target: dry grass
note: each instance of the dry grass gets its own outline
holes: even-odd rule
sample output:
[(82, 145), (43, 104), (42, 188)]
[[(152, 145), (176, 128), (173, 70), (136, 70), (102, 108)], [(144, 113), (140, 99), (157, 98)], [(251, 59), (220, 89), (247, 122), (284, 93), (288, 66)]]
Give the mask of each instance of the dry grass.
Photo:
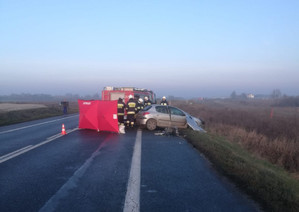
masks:
[(255, 131), (248, 131), (242, 128), (223, 124), (216, 124), (209, 128), (210, 132), (226, 136), (230, 141), (237, 142), (248, 150), (261, 158), (265, 158), (272, 163), (279, 165), (290, 171), (295, 172), (299, 171), (299, 143), (292, 140), (288, 140), (285, 138), (280, 138), (272, 139), (262, 134), (259, 134)]
[(274, 165), (267, 161), (256, 157), (252, 154), (245, 150), (242, 146), (235, 142), (232, 142), (222, 136), (218, 136), (212, 133), (199, 133), (199, 132), (187, 129), (182, 132), (187, 140), (196, 148), (202, 152), (213, 164), (216, 169), (221, 173), (225, 175), (235, 182), (237, 186), (248, 194), (254, 199), (259, 202), (263, 210), (268, 211), (299, 211), (299, 181), (283, 169), (278, 166)]
[[(44, 118), (63, 115), (62, 105), (61, 107), (57, 102), (53, 102), (55, 103), (51, 103), (29, 104), (16, 104), (10, 105), (13, 107), (9, 107), (9, 111), (5, 111), (0, 112), (0, 126), (1, 126), (18, 123), (28, 121)], [(74, 113), (78, 113), (79, 111), (77, 102), (70, 102), (69, 105), (68, 112), (69, 114)], [(40, 105), (44, 105), (44, 107), (39, 107), (37, 106), (42, 106)]]
[(204, 119), (206, 123), (206, 129), (211, 132), (219, 135), (226, 136), (230, 141), (238, 143), (254, 154), (258, 157), (266, 159), (272, 163), (283, 167), (290, 172), (298, 173), (299, 169), (299, 112), (298, 108), (285, 108), (277, 107), (273, 108), (269, 102), (263, 101), (240, 102), (224, 101), (219, 100), (217, 101), (210, 101), (202, 103), (190, 102), (174, 102), (172, 103), (193, 115)]
[(25, 104), (9, 103), (0, 103), (0, 113), (8, 112), (13, 111), (25, 110), (30, 109), (45, 108), (48, 107), (42, 104)]

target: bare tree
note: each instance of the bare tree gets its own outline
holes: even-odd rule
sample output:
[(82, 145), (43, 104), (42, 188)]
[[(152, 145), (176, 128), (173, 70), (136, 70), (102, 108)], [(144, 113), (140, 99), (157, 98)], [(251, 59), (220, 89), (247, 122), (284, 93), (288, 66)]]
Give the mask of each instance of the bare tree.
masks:
[(232, 99), (236, 99), (237, 97), (237, 93), (234, 91), (233, 91), (230, 96)]
[(276, 98), (280, 98), (282, 95), (280, 90), (278, 89), (274, 89), (272, 92), (271, 97), (275, 99)]

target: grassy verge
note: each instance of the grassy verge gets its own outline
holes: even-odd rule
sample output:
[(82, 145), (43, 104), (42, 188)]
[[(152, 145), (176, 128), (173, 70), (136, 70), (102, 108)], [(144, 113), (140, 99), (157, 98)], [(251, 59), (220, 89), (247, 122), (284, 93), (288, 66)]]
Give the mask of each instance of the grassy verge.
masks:
[(208, 159), (215, 165), (216, 169), (231, 179), (243, 190), (259, 202), (260, 202), (264, 209), (268, 211), (299, 211), (299, 182), (283, 169), (268, 162), (257, 158), (252, 155), (240, 146), (239, 144), (231, 142), (222, 137), (216, 136), (212, 134), (201, 134), (195, 131), (185, 130), (182, 132), (186, 135), (186, 139), (196, 148), (201, 152), (205, 154)]
[[(2, 113), (0, 113), (0, 126), (2, 126), (19, 123), (29, 121), (45, 118), (63, 115), (62, 109), (59, 105), (55, 105), (51, 104), (53, 105), (47, 105), (47, 107), (45, 108), (30, 109), (24, 110), (13, 111)], [(68, 112), (69, 114), (78, 112), (78, 106), (74, 104), (69, 108)]]

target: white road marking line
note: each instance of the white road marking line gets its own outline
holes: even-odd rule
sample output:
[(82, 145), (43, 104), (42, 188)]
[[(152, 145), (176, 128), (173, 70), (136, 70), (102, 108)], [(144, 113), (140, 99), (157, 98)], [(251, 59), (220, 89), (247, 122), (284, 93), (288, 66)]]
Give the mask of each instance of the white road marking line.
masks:
[(18, 128), (5, 131), (1, 132), (0, 133), (1, 134), (12, 132), (19, 130), (20, 130), (32, 127), (41, 125), (54, 122), (66, 119), (72, 118), (76, 116), (80, 116), (78, 115), (73, 115), (75, 116), (64, 117), (66, 118), (57, 119), (49, 121), (36, 124), (31, 125)]
[[(40, 143), (33, 146), (31, 145), (28, 146), (20, 149), (13, 152), (0, 157), (0, 164), (6, 161), (16, 157), (27, 152), (32, 150), (43, 145), (55, 140), (58, 138), (62, 137), (64, 135), (58, 134), (53, 136), (52, 136), (44, 141)], [(69, 131), (69, 133), (74, 131), (77, 130), (78, 130), (78, 128), (72, 129), (74, 130)]]
[(50, 137), (49, 136), (46, 140), (54, 139), (60, 135), (61, 134), (58, 134), (54, 135)]
[(70, 133), (74, 131), (79, 130), (79, 128), (75, 128), (71, 130), (67, 130), (66, 133)]
[(21, 152), (31, 147), (33, 145), (30, 145), (25, 147), (15, 151), (7, 154), (0, 157), (0, 161), (2, 161), (4, 159), (13, 155)]
[(139, 212), (140, 210), (140, 192), (141, 172), (141, 156), (142, 136), (142, 132), (143, 131), (139, 130), (137, 132), (134, 149), (131, 166), (130, 175), (129, 177), (127, 190), (124, 209), (123, 212)]
[(99, 146), (93, 153), (90, 158), (88, 158), (85, 162), (74, 174), (55, 194), (51, 197), (39, 211), (42, 212), (46, 212), (55, 211), (55, 210), (59, 203), (61, 199), (62, 199), (68, 196), (70, 191), (76, 187), (79, 180), (84, 174), (91, 164), (95, 157), (99, 155), (101, 153), (100, 151), (106, 144), (110, 137), (108, 136)]

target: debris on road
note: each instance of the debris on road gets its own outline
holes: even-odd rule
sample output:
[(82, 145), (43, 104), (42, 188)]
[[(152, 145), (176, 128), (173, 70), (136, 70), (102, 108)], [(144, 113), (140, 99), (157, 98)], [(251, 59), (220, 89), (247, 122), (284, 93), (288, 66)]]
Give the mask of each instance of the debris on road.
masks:
[(121, 134), (125, 134), (125, 127), (122, 123), (120, 126), (119, 124), (119, 133)]
[(178, 128), (176, 127), (167, 127), (169, 128), (165, 128), (164, 131), (155, 133), (155, 135), (160, 136), (179, 136)]

